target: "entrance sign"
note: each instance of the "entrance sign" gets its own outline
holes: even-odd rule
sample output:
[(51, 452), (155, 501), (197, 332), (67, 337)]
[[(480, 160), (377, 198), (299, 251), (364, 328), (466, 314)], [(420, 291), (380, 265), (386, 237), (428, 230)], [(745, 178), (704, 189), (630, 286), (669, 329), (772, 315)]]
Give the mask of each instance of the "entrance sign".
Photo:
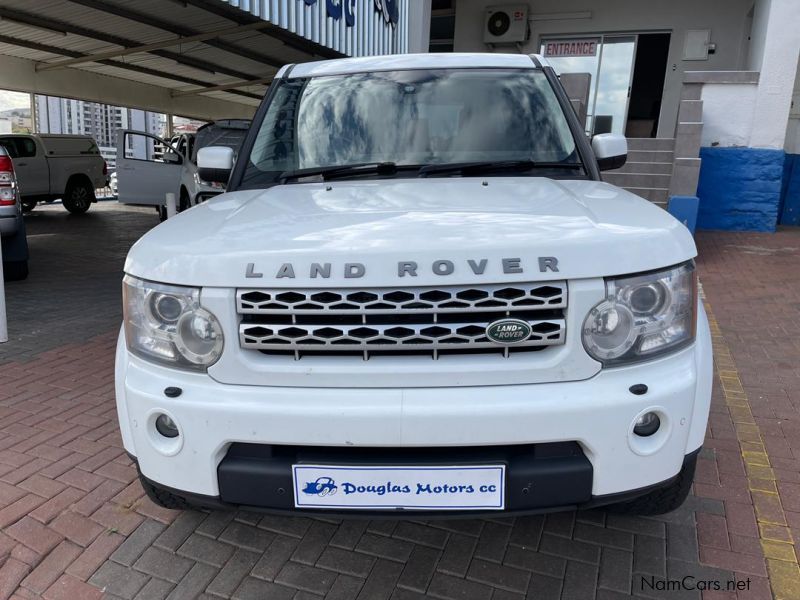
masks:
[(598, 37), (585, 39), (550, 40), (544, 42), (545, 47), (544, 52), (544, 57), (593, 57), (597, 55), (598, 46), (600, 41)]

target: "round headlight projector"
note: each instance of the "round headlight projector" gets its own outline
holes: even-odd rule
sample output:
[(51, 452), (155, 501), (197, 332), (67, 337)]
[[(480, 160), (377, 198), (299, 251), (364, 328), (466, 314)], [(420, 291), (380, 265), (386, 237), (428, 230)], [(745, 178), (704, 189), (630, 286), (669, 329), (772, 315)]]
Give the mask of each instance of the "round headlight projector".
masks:
[(630, 293), (629, 302), (632, 309), (636, 314), (640, 314), (657, 313), (664, 303), (666, 294), (665, 294), (663, 286), (657, 283), (650, 284), (641, 286), (636, 288)]
[(178, 428), (172, 418), (165, 414), (160, 414), (155, 421), (155, 427), (159, 434), (167, 438), (176, 438), (179, 434)]
[(164, 321), (170, 323), (175, 322), (181, 315), (183, 311), (183, 306), (177, 298), (171, 295), (161, 294), (156, 297), (153, 304), (157, 316)]
[(648, 412), (641, 415), (636, 421), (633, 431), (635, 435), (642, 437), (648, 437), (654, 435), (660, 427), (661, 423), (660, 419), (655, 412)]

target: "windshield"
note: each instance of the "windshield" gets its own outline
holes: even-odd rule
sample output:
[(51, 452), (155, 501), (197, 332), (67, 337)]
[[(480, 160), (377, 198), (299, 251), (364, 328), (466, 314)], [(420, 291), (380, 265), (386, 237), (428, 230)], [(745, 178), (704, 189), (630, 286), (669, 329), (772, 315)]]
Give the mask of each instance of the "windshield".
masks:
[(362, 73), (288, 80), (279, 83), (259, 130), (245, 168), (240, 187), (251, 188), (278, 181), (282, 173), (303, 169), (371, 163), (393, 163), (397, 165), (435, 165), (457, 163), (522, 160), (545, 163), (580, 162), (575, 142), (559, 103), (544, 73), (538, 70), (480, 69), (453, 69), (449, 70), (416, 70)]

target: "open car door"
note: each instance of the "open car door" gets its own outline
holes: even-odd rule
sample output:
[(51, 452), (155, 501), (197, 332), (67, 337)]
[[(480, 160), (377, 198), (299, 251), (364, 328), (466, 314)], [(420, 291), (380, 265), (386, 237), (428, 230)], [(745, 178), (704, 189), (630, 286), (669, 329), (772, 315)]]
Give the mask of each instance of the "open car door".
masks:
[(165, 196), (168, 192), (178, 195), (182, 168), (185, 157), (166, 141), (156, 136), (144, 132), (131, 130), (121, 130), (117, 136), (117, 181), (119, 203), (130, 204), (162, 206), (166, 203)]

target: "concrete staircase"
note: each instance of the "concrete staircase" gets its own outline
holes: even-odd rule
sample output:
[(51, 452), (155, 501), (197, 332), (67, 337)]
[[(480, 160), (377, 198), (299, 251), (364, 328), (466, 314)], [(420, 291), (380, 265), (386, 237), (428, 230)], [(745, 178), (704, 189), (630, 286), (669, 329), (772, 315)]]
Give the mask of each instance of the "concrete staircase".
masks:
[(622, 168), (604, 172), (602, 176), (604, 181), (623, 188), (648, 200), (666, 209), (669, 196), (670, 184), (673, 172), (675, 139), (671, 138), (628, 138), (628, 158), (626, 163)]

